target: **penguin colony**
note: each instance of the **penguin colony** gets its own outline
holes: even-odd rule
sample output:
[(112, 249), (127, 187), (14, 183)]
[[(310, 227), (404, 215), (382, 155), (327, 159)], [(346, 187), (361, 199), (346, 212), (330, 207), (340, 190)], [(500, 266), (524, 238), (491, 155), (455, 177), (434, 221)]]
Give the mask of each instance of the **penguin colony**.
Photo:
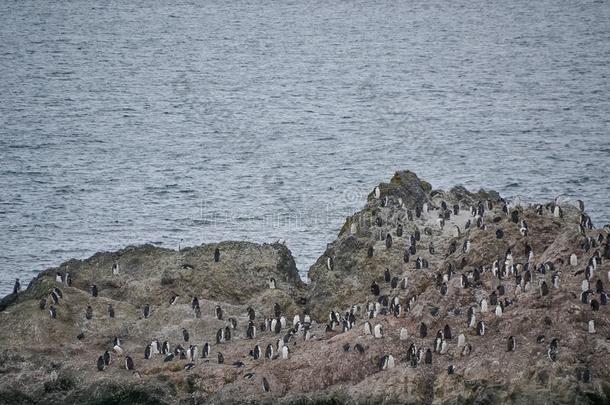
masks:
[[(274, 361), (289, 360), (291, 351), (298, 343), (312, 338), (311, 328), (312, 324), (310, 316), (306, 313), (293, 315), (290, 322), (279, 303), (275, 303), (266, 313), (247, 306), (243, 311), (232, 316), (220, 305), (214, 305), (211, 316), (224, 325), (216, 330), (213, 334), (216, 338), (208, 340), (192, 335), (187, 328), (179, 328), (179, 334), (174, 334), (174, 339), (153, 337), (138, 349), (134, 350), (134, 344), (129, 344), (130, 350), (125, 349), (129, 337), (116, 336), (109, 341), (106, 348), (95, 360), (95, 366), (98, 372), (125, 370), (139, 376), (138, 368), (158, 363), (164, 364), (179, 362), (186, 372), (215, 363), (219, 365), (240, 368), (246, 367), (248, 362), (253, 362), (250, 367), (261, 361)], [(53, 277), (57, 286), (53, 288), (48, 297), (40, 300), (39, 306), (41, 310), (48, 310), (51, 319), (56, 319), (61, 310), (64, 293), (59, 287), (69, 285), (67, 276), (59, 272)], [(95, 313), (93, 304), (95, 300), (100, 299), (101, 292), (97, 285), (90, 285), (89, 292), (92, 302), (84, 308), (84, 319), (89, 322), (101, 317), (112, 320), (121, 317), (120, 311), (111, 303), (105, 304), (105, 313)], [(202, 310), (199, 298), (195, 296), (188, 297), (172, 292), (166, 302), (168, 308), (188, 302), (193, 319), (202, 319)], [(230, 360), (225, 358), (222, 350), (237, 339), (251, 341), (253, 348), (248, 353)], [(249, 372), (244, 375), (245, 380), (259, 381), (263, 392), (273, 391), (269, 378)], [(141, 319), (147, 320), (154, 318), (157, 308), (145, 303), (140, 310)], [(116, 260), (108, 272), (114, 276), (119, 276), (120, 262)], [(217, 264), (222, 258), (222, 252), (216, 247), (212, 259)], [(278, 289), (278, 284), (273, 277), (266, 281), (269, 289)], [(16, 280), (14, 294), (21, 291), (20, 280)], [(271, 344), (262, 345), (262, 340), (272, 340)], [(83, 331), (78, 337), (81, 341), (85, 336)], [(332, 260), (327, 263), (332, 269)]]
[[(581, 200), (577, 201), (580, 224), (574, 229), (581, 247), (566, 257), (542, 258), (546, 245), (535, 253), (532, 246), (541, 244), (528, 222), (530, 217), (563, 218), (565, 210), (555, 202), (526, 207), (504, 199), (448, 203), (440, 197), (409, 210), (405, 208), (402, 199), (384, 195), (378, 186), (369, 197), (369, 210), (359, 218), (353, 217), (349, 229), (350, 236), (370, 240), (362, 254), (368, 259), (374, 258), (394, 249), (403, 257), (404, 265), (397, 269), (383, 268), (370, 282), (369, 301), (356, 304), (343, 316), (336, 310), (331, 311), (327, 331), (346, 331), (363, 320), (362, 334), (379, 340), (389, 335), (410, 344), (406, 353), (396, 350), (379, 358), (379, 370), (385, 370), (401, 363), (414, 368), (433, 363), (437, 357), (446, 363), (448, 375), (463, 371), (464, 358), (476, 350), (479, 341), (494, 339), (509, 355), (519, 350), (520, 339), (528, 339), (528, 331), (519, 330), (520, 307), (530, 304), (528, 297), (548, 302), (556, 294), (568, 295), (572, 301), (580, 302), (583, 315), (590, 319), (579, 332), (584, 342), (586, 333), (596, 334), (595, 313), (606, 308), (608, 301), (605, 285), (610, 279), (610, 273), (597, 271), (610, 256), (610, 229), (595, 230)], [(505, 254), (482, 265), (470, 265), (469, 256), (472, 248), (471, 235), (481, 239), (481, 233), (490, 234), (489, 238), (505, 245)], [(418, 282), (426, 278), (436, 286), (438, 307), (428, 300), (418, 305), (417, 286), (411, 285), (409, 277), (421, 270)], [(530, 339), (539, 345), (548, 362), (554, 363), (561, 355), (561, 339), (551, 336), (539, 335)], [(575, 374), (588, 376), (579, 380), (589, 383), (595, 375), (588, 359), (582, 358)], [(567, 278), (582, 279), (580, 291), (568, 291), (561, 281)], [(444, 251), (436, 248), (432, 234), (448, 237), (448, 247)], [(546, 316), (540, 319), (541, 331), (551, 330), (550, 325), (561, 320)], [(407, 326), (398, 321), (387, 321), (390, 317), (411, 319)], [(331, 249), (326, 260), (340, 266), (333, 258)], [(397, 329), (388, 333), (386, 326), (389, 322)], [(431, 316), (421, 316), (428, 306)], [(417, 326), (413, 325), (418, 318), (425, 318)], [(506, 238), (510, 235), (518, 235), (516, 240)], [(450, 294), (452, 299), (442, 300)]]
[[(412, 210), (407, 210), (401, 200), (385, 195), (377, 186), (373, 193), (372, 238), (361, 254), (369, 259), (396, 252), (402, 257), (402, 268), (379, 267), (379, 277), (370, 280), (365, 301), (353, 303), (350, 307), (329, 309), (327, 318), (313, 320), (308, 313), (287, 314), (278, 302), (266, 308), (224, 308), (218, 303), (204, 314), (198, 297), (182, 292), (171, 293), (167, 300), (166, 307), (188, 303), (193, 320), (213, 316), (220, 326), (205, 336), (198, 336), (181, 327), (171, 336), (151, 336), (148, 342), (129, 342), (129, 350), (125, 349), (129, 337), (115, 336), (91, 363), (100, 372), (123, 369), (138, 375), (138, 369), (149, 364), (177, 363), (187, 372), (211, 365), (244, 369), (243, 380), (256, 382), (263, 393), (273, 391), (273, 377), (254, 372), (256, 364), (289, 360), (310, 341), (324, 339), (354, 330), (354, 340), (341, 345), (342, 353), (366, 357), (369, 350), (387, 339), (401, 343), (387, 352), (373, 358), (379, 372), (401, 367), (415, 369), (441, 363), (448, 376), (463, 373), (469, 357), (483, 340), (494, 340), (507, 356), (517, 353), (530, 332), (519, 330), (518, 318), (521, 307), (528, 296), (543, 301), (563, 292), (566, 278), (580, 279), (579, 290), (568, 292), (587, 319), (583, 334), (595, 335), (598, 331), (596, 312), (606, 310), (608, 299), (605, 289), (610, 274), (603, 274), (599, 269), (610, 257), (610, 239), (607, 231), (594, 230), (583, 204), (579, 202), (581, 221), (577, 232), (581, 248), (565, 257), (542, 259), (542, 252), (534, 252), (536, 233), (528, 218), (534, 216), (563, 217), (565, 211), (554, 203), (525, 208), (505, 200), (449, 203), (441, 199), (431, 200)], [(468, 262), (473, 250), (471, 239), (477, 233), (487, 233), (498, 243), (506, 244), (505, 254), (483, 265), (473, 266)], [(55, 275), (57, 285), (38, 305), (54, 319), (61, 315), (64, 287), (72, 285), (72, 276), (67, 272)], [(534, 339), (546, 361), (552, 364), (562, 358), (562, 340), (552, 334), (538, 333)], [(433, 285), (438, 294), (433, 302), (421, 302), (413, 273), (420, 274)], [(108, 303), (104, 313), (96, 313), (90, 303), (83, 310), (83, 317), (88, 321), (101, 317), (111, 320), (121, 316), (120, 309)], [(579, 380), (588, 383), (595, 379), (596, 372), (586, 361), (575, 366)], [(226, 349), (237, 341), (251, 341), (250, 349), (237, 356), (225, 357)], [(325, 271), (334, 271), (342, 263), (327, 252), (322, 261)], [(142, 319), (154, 318), (156, 308), (146, 303), (140, 310)], [(545, 326), (561, 320), (544, 317), (540, 322), (542, 331), (553, 330)], [(281, 289), (281, 284), (272, 278), (263, 281), (270, 290)], [(118, 259), (109, 270), (114, 277), (121, 275), (121, 265)], [(100, 298), (98, 285), (91, 285), (89, 291), (92, 301)], [(216, 263), (226, 259), (217, 247), (211, 260)], [(439, 234), (448, 237), (447, 247), (434, 242)], [(507, 234), (518, 234), (520, 239), (508, 241)], [(15, 294), (22, 289), (16, 279)], [(355, 235), (359, 228), (352, 226), (349, 231)]]

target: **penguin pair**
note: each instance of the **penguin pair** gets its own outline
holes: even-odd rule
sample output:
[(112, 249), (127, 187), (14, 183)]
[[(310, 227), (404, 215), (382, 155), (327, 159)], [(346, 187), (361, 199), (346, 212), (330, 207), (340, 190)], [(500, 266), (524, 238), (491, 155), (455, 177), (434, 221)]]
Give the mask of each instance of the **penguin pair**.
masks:
[(385, 355), (380, 358), (379, 363), (379, 368), (380, 370), (384, 370), (391, 369), (395, 367), (395, 361), (393, 356), (391, 355)]
[(260, 346), (257, 344), (254, 348), (254, 349), (249, 352), (249, 355), (255, 360), (261, 359), (260, 358), (262, 354)]

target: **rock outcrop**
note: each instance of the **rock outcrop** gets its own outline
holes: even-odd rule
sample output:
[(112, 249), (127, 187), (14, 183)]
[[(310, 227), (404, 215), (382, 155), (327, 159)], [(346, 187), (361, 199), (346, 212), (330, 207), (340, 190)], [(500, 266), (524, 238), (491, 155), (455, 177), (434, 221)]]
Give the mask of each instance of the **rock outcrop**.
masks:
[[(610, 399), (610, 319), (605, 290), (610, 274), (609, 228), (594, 229), (577, 206), (550, 204), (528, 206), (506, 201), (493, 191), (470, 192), (459, 186), (448, 191), (436, 190), (409, 171), (397, 173), (389, 183), (382, 183), (372, 191), (363, 210), (348, 218), (335, 241), (309, 270), (310, 285), (301, 283), (291, 253), (285, 246), (227, 242), (172, 251), (151, 246), (131, 247), (115, 253), (100, 253), (84, 261), (73, 260), (41, 273), (24, 292), (6, 297), (0, 305), (0, 403), (307, 403), (311, 402), (356, 403), (608, 403)], [(145, 359), (145, 348), (155, 339), (169, 342), (173, 352), (177, 345), (199, 347), (196, 360), (180, 359), (180, 351), (168, 362), (161, 353)], [(112, 362), (100, 372), (95, 361), (107, 350), (112, 352)], [(256, 337), (248, 336), (249, 307), (255, 310)], [(217, 343), (217, 331), (229, 329), (232, 339)], [(210, 357), (201, 357), (205, 341), (211, 343)], [(56, 287), (62, 292), (55, 305), (50, 294)], [(127, 370), (124, 364), (127, 355), (134, 361), (134, 370)], [(250, 354), (258, 343), (262, 353), (257, 360)], [(120, 349), (113, 351), (113, 338), (120, 337)], [(223, 308), (223, 319), (217, 319), (216, 306)], [(56, 307), (56, 318), (50, 317), (49, 305)], [(193, 308), (192, 297), (198, 297), (199, 311)], [(266, 359), (265, 352), (270, 344), (274, 353)], [(108, 304), (114, 308), (114, 318), (108, 317)], [(91, 295), (92, 284), (98, 288), (97, 298)], [(92, 310), (91, 320), (85, 316), (88, 304)], [(284, 345), (290, 349), (285, 359), (281, 350)], [(144, 317), (144, 306), (150, 306), (150, 316)], [(70, 273), (71, 285), (66, 285), (66, 273)], [(183, 328), (190, 333), (186, 343)]]

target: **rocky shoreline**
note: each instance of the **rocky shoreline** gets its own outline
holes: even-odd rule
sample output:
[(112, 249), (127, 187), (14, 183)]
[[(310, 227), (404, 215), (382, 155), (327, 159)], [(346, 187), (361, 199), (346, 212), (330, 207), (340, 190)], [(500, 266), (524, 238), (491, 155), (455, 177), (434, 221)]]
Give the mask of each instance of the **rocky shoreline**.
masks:
[[(581, 206), (551, 202), (528, 206), (505, 201), (495, 191), (470, 192), (459, 186), (447, 191), (437, 190), (407, 170), (372, 190), (364, 209), (347, 219), (338, 236), (310, 269), (308, 285), (301, 282), (289, 248), (281, 244), (258, 244), (232, 241), (174, 250), (147, 245), (96, 254), (87, 260), (72, 260), (39, 274), (24, 291), (0, 299), (0, 403), (47, 404), (79, 403), (98, 404), (139, 403), (175, 404), (230, 403), (596, 403), (610, 403), (610, 320), (605, 289), (610, 281), (610, 227), (594, 228)], [(153, 340), (168, 343), (170, 352), (155, 354)], [(98, 364), (106, 351), (111, 362)], [(125, 367), (128, 356), (134, 367)]]

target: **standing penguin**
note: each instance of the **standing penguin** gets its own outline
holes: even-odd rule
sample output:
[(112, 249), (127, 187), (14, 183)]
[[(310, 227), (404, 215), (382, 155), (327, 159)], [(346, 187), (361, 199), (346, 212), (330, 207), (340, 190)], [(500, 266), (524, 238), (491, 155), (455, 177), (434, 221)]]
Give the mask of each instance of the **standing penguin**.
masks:
[(276, 302), (273, 307), (274, 313), (276, 318), (279, 318), (281, 316), (282, 312), (281, 306)]
[(113, 307), (112, 304), (108, 304), (107, 309), (107, 313), (110, 319), (115, 317), (115, 312)]
[(380, 367), (383, 370), (391, 369), (395, 367), (395, 361), (393, 356), (391, 355), (386, 355), (381, 358)]
[(96, 285), (94, 285), (96, 284), (92, 285), (90, 290), (91, 294), (93, 297), (97, 297), (98, 295), (98, 289)]
[(380, 292), (380, 288), (379, 287), (375, 281), (373, 281), (373, 282), (370, 289), (372, 294), (376, 296), (379, 296)]
[(56, 291), (52, 291), (50, 295), (51, 295), (52, 300), (55, 305), (59, 304), (59, 298), (60, 298)]
[(448, 324), (444, 326), (443, 333), (443, 339), (446, 340), (450, 340), (452, 339), (452, 335), (450, 326)]
[(218, 320), (222, 320), (223, 318), (223, 311), (222, 309), (218, 304), (215, 309), (215, 315)]
[(198, 353), (198, 349), (197, 345), (190, 345), (189, 349), (187, 351), (187, 357), (191, 363), (194, 363), (196, 361)]
[(152, 341), (150, 345), (152, 354), (160, 354), (160, 348), (159, 341), (155, 339), (155, 340)]
[(380, 324), (376, 324), (374, 328), (374, 332), (373, 334), (375, 338), (382, 338), (383, 336), (383, 330), (381, 325)]
[(227, 341), (227, 342), (231, 340), (231, 330), (230, 326), (226, 326), (224, 329), (224, 333), (225, 341)]
[(367, 321), (365, 321), (364, 326), (364, 331), (365, 335), (371, 335), (372, 333), (371, 324)]
[(248, 317), (250, 321), (254, 321), (256, 317), (256, 315), (255, 311), (252, 307), (248, 307), (247, 310)]
[(326, 262), (326, 266), (328, 271), (333, 271), (334, 267), (334, 263), (332, 257), (328, 256)]
[(256, 328), (253, 322), (251, 321), (250, 321), (247, 328), (246, 333), (246, 337), (249, 339), (254, 339), (256, 336)]
[(264, 392), (268, 392), (270, 391), (270, 387), (268, 382), (266, 378), (264, 376), (262, 379), (262, 387)]
[(549, 347), (547, 353), (548, 358), (553, 362), (557, 361), (558, 349), (558, 339), (555, 338), (550, 342)]
[(432, 351), (429, 349), (427, 349), (425, 353), (425, 358), (424, 363), (427, 364), (432, 364)]
[(219, 262), (220, 258), (220, 251), (218, 247), (217, 247), (214, 252), (214, 262)]
[(254, 348), (254, 349), (250, 351), (250, 356), (252, 356), (254, 360), (258, 360), (260, 358), (261, 354), (261, 350), (259, 345), (257, 344)]
[(420, 336), (421, 338), (425, 338), (427, 335), (427, 328), (426, 324), (422, 322), (420, 325)]
[(437, 335), (434, 341), (434, 345), (433, 348), (434, 352), (439, 352), (441, 351), (443, 339), (442, 338), (442, 332), (440, 331), (438, 331)]
[(546, 281), (542, 281), (540, 286), (540, 290), (541, 296), (545, 296), (549, 294), (549, 289), (547, 284)]
[(21, 285), (20, 280), (19, 278), (16, 278), (13, 290), (13, 294), (17, 294), (19, 293), (21, 289)]
[(516, 345), (515, 337), (514, 336), (510, 336), (508, 339), (507, 346), (507, 351), (510, 352), (515, 351)]
[(190, 337), (189, 332), (184, 328), (183, 327), (182, 332), (183, 338), (185, 342), (188, 342)]
[(216, 342), (217, 344), (224, 343), (225, 341), (224, 332), (224, 328), (219, 328), (216, 334)]
[(162, 348), (161, 350), (162, 354), (166, 355), (170, 353), (171, 352), (169, 343), (167, 342), (169, 341), (164, 341), (162, 344)]
[(388, 233), (386, 236), (385, 240), (385, 244), (387, 249), (390, 249), (392, 245), (392, 238), (391, 234)]
[(402, 237), (403, 233), (403, 228), (402, 224), (398, 224), (397, 227), (396, 231), (396, 235), (399, 237)]
[(131, 371), (135, 369), (134, 363), (132, 358), (130, 356), (126, 356), (125, 361), (125, 367), (126, 369)]
[(121, 342), (119, 338), (117, 337), (116, 336), (113, 340), (113, 351), (119, 355), (123, 354), (123, 350), (121, 346)]
[(265, 352), (265, 357), (270, 360), (273, 358), (274, 349), (272, 344), (268, 344), (268, 345)]
[(87, 320), (91, 320), (93, 316), (93, 310), (91, 306), (89, 304), (86, 309), (86, 313), (85, 316)]
[(405, 327), (401, 327), (399, 337), (400, 340), (404, 340), (403, 341), (408, 339), (408, 331)]
[(577, 254), (572, 253), (570, 256), (570, 265), (573, 266), (577, 266), (578, 264), (578, 259), (576, 255)]
[(218, 364), (224, 364), (224, 357), (222, 353), (220, 352), (218, 352), (217, 356), (217, 360)]
[(367, 250), (367, 258), (372, 258), (374, 254), (374, 248), (373, 246), (369, 246)]
[(106, 367), (103, 356), (99, 356), (97, 360), (97, 370), (100, 371), (104, 371)]
[(481, 301), (480, 305), (481, 307), (481, 313), (486, 313), (488, 310), (487, 300), (484, 297)]
[(557, 272), (554, 272), (552, 275), (551, 281), (553, 288), (558, 289), (559, 287), (559, 276)]
[(479, 321), (477, 325), (477, 333), (476, 331), (477, 336), (484, 336), (485, 332), (485, 325), (483, 321)]
[(108, 366), (111, 362), (111, 355), (109, 351), (105, 351), (103, 355), (103, 360), (105, 365)]
[(445, 282), (443, 282), (441, 286), (440, 291), (441, 295), (445, 296), (447, 294), (448, 290), (448, 284)]
[(458, 342), (457, 344), (458, 348), (465, 346), (466, 342), (466, 339), (464, 334), (462, 332), (459, 336), (458, 334)]
[(120, 264), (116, 261), (115, 261), (112, 267), (112, 274), (114, 275), (118, 275), (120, 270), (119, 265)]

